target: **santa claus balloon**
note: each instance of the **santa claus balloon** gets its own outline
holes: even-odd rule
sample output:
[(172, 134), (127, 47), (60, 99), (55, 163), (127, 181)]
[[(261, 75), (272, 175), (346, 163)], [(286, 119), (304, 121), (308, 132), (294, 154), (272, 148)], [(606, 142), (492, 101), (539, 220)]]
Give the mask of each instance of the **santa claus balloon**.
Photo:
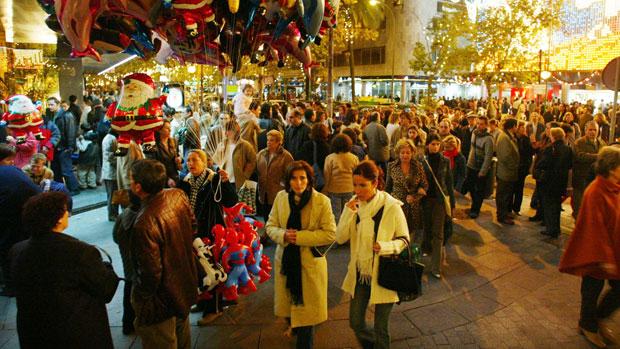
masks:
[(18, 144), (24, 143), (29, 132), (32, 132), (36, 139), (40, 140), (44, 139), (40, 126), (43, 122), (41, 115), (39, 110), (27, 96), (21, 95), (15, 95), (8, 98), (8, 111), (3, 116), (3, 120), (8, 123), (8, 128), (12, 130), (14, 136)]
[(118, 145), (115, 156), (125, 156), (128, 152), (130, 141), (133, 140), (137, 143), (142, 145), (143, 151), (147, 153), (156, 151), (155, 140), (155, 133), (163, 124), (163, 112), (162, 107), (165, 102), (165, 95), (155, 99), (155, 85), (153, 79), (148, 75), (141, 73), (134, 73), (123, 78), (121, 91), (119, 101), (110, 105), (107, 110), (106, 117), (111, 120), (111, 127), (118, 132)]

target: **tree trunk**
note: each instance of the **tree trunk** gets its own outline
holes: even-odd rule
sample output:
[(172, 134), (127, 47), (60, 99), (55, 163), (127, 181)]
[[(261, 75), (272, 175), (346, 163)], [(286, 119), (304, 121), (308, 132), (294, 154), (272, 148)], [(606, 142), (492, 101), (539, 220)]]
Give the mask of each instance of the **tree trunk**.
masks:
[(352, 105), (356, 103), (355, 82), (354, 61), (354, 57), (353, 50), (351, 42), (348, 43), (349, 59), (350, 72), (351, 82), (351, 99)]

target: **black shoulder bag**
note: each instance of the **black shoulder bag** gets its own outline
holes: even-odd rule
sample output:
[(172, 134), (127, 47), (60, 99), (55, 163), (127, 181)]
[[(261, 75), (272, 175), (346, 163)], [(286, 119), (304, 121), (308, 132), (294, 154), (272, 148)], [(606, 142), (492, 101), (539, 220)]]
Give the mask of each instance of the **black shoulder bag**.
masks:
[[(403, 240), (407, 247), (399, 254), (388, 255), (379, 257), (378, 284), (383, 287), (397, 292), (399, 297), (399, 303), (414, 300), (422, 294), (422, 286), (421, 282), (425, 265), (413, 260), (415, 255), (413, 247), (405, 237), (399, 237), (395, 240)], [(384, 207), (383, 207), (373, 216), (374, 224), (375, 243), (378, 235), (379, 225), (381, 221)]]

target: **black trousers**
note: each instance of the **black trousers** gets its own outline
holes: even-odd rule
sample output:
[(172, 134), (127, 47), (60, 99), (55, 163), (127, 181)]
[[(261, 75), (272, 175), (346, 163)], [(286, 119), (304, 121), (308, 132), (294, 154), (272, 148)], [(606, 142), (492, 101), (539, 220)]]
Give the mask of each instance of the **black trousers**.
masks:
[(543, 221), (545, 224), (546, 231), (552, 235), (558, 237), (561, 231), (560, 226), (561, 204), (562, 199), (562, 195), (556, 193), (545, 191), (542, 187), (540, 192), (539, 192), (543, 210)]
[(598, 300), (605, 284), (605, 280), (597, 279), (587, 276), (582, 277), (581, 292), (581, 311), (579, 323), (580, 327), (588, 331), (594, 332), (598, 332), (598, 321), (605, 319), (612, 315), (620, 306), (620, 280), (607, 280), (610, 290), (604, 295), (599, 304)]
[(497, 215), (497, 219), (500, 220), (507, 218), (507, 216), (512, 210), (513, 199), (514, 195), (515, 187), (516, 182), (505, 181), (497, 178), (496, 201)]
[(519, 177), (517, 181), (514, 185), (514, 188), (512, 202), (511, 208), (512, 206), (512, 211), (516, 213), (520, 212), (523, 200), (524, 187), (525, 181), (527, 174), (525, 176), (521, 175)]
[(471, 206), (470, 212), (475, 213), (479, 213), (483, 202), (487, 180), (488, 175), (481, 177), (478, 176), (479, 171), (468, 167), (466, 180), (468, 183), (468, 188), (471, 194), (472, 201)]
[(123, 313), (122, 320), (123, 328), (133, 328), (133, 324), (135, 317), (135, 313), (133, 308), (131, 304), (131, 297), (132, 281), (125, 280), (124, 290), (123, 295)]
[(293, 329), (294, 333), (296, 333), (297, 338), (296, 343), (296, 349), (309, 349), (313, 348), (313, 344), (314, 326), (304, 326), (302, 327), (298, 327)]

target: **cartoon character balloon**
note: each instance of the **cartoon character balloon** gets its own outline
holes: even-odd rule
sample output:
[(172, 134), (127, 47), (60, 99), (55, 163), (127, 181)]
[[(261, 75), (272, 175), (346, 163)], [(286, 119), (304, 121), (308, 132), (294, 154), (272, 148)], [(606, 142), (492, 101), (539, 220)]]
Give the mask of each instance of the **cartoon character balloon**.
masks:
[(8, 128), (12, 130), (14, 136), (18, 144), (25, 143), (28, 133), (32, 132), (36, 139), (40, 140), (44, 139), (40, 126), (43, 122), (41, 115), (39, 110), (27, 96), (21, 95), (15, 95), (8, 98), (8, 111), (3, 116), (3, 120), (8, 123)]
[(155, 86), (153, 79), (148, 75), (141, 73), (135, 73), (124, 77), (122, 81), (122, 88), (118, 103), (116, 102), (109, 106), (106, 115), (107, 118), (111, 119), (111, 127), (119, 133), (118, 142), (118, 148), (115, 154), (117, 156), (125, 156), (128, 152), (130, 141), (133, 140), (137, 143), (143, 145), (143, 151), (148, 153), (156, 151), (155, 139), (155, 133), (163, 124), (163, 114), (162, 107), (165, 102), (165, 94), (158, 98), (154, 98)]

